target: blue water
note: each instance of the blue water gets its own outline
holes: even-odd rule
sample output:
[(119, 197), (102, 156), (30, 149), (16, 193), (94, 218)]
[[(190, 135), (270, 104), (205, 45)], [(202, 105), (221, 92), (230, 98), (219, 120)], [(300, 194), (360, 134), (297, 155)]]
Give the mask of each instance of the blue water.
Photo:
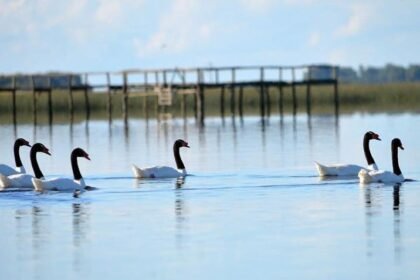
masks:
[[(420, 180), (420, 150), (418, 145), (420, 114), (353, 114), (336, 117), (330, 116), (273, 116), (263, 125), (258, 118), (230, 119), (208, 118), (204, 128), (198, 127), (193, 119), (175, 119), (166, 123), (150, 120), (132, 119), (125, 130), (122, 122), (95, 121), (47, 126), (20, 125), (15, 129), (7, 125), (0, 126), (0, 152), (2, 163), (13, 163), (11, 147), (15, 137), (24, 137), (32, 143), (41, 142), (51, 149), (52, 156), (38, 155), (42, 171), (49, 176), (71, 176), (69, 153), (76, 145), (85, 148), (93, 161), (79, 159), (81, 170), (88, 184), (99, 188), (75, 198), (69, 193), (0, 192), (0, 279), (326, 279), (417, 279), (420, 271), (420, 182), (407, 182), (399, 186), (376, 184), (361, 186), (356, 179), (344, 180), (322, 180), (316, 176), (313, 160), (325, 163), (339, 162), (364, 164), (361, 142), (364, 132), (372, 130), (380, 134), (382, 141), (371, 143), (371, 150), (380, 168), (391, 170), (390, 140), (394, 137), (400, 137), (405, 148), (400, 154), (400, 165), (405, 177)], [(186, 139), (192, 148), (182, 150), (181, 154), (190, 175), (183, 181), (172, 179), (138, 180), (131, 177), (131, 163), (143, 166), (158, 164), (173, 166), (172, 145), (176, 138)], [(21, 148), (25, 166), (29, 172), (28, 148)]]

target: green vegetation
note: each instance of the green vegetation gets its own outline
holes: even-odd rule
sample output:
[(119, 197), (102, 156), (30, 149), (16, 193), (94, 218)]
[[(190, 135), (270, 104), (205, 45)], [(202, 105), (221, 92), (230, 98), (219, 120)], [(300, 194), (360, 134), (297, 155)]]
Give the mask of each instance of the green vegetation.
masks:
[[(339, 84), (340, 113), (363, 112), (399, 112), (403, 111), (414, 112), (419, 112), (420, 92), (420, 83), (396, 83), (392, 84), (365, 85), (357, 84)], [(311, 86), (312, 113), (334, 113), (334, 95), (333, 86)], [(148, 114), (152, 118), (158, 112), (156, 96), (148, 97), (129, 97), (129, 115), (135, 117), (144, 117)], [(17, 92), (17, 100), (18, 122), (32, 122), (33, 106), (32, 101), (33, 97), (31, 92)], [(67, 91), (55, 91), (52, 95), (54, 121), (67, 121), (69, 115)], [(89, 93), (91, 119), (107, 119), (107, 93)], [(245, 114), (259, 114), (259, 93), (258, 88), (245, 88), (243, 101)], [(206, 116), (220, 114), (220, 89), (205, 90)], [(12, 121), (12, 101), (11, 94), (4, 92), (0, 95), (0, 121), (4, 123)], [(75, 120), (85, 118), (85, 100), (82, 92), (74, 92), (74, 100)], [(37, 109), (39, 122), (48, 118), (47, 93), (39, 94)], [(296, 91), (298, 106), (298, 112), (306, 112), (306, 87), (300, 86)], [(279, 112), (279, 89), (270, 87), (271, 113), (275, 114)], [(292, 92), (290, 87), (284, 89), (283, 107), (285, 113), (290, 113), (292, 109)], [(121, 94), (117, 93), (112, 96), (114, 118), (121, 118)], [(182, 96), (177, 95), (174, 99), (174, 105), (166, 110), (176, 116), (182, 116), (181, 107)], [(230, 89), (225, 89), (225, 116), (230, 115)], [(187, 115), (192, 117), (194, 99), (191, 94), (185, 98), (187, 102)], [(238, 89), (236, 89), (236, 114), (238, 114)], [(147, 114), (145, 108), (148, 108)]]

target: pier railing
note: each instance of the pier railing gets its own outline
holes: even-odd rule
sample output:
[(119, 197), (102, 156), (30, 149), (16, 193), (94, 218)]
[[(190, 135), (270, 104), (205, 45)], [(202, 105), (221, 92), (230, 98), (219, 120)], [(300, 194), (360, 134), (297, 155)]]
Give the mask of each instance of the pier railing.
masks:
[(310, 113), (311, 97), (311, 86), (322, 85), (334, 85), (334, 101), (336, 112), (338, 112), (338, 67), (331, 65), (302, 65), (300, 66), (244, 66), (222, 67), (180, 68), (154, 69), (135, 69), (116, 72), (55, 73), (35, 74), (14, 74), (0, 75), (0, 92), (10, 92), (12, 96), (13, 119), (16, 123), (16, 92), (33, 92), (33, 112), (37, 114), (37, 95), (45, 92), (48, 96), (48, 110), (50, 119), (52, 120), (52, 91), (68, 92), (68, 104), (69, 112), (72, 116), (74, 110), (73, 91), (84, 91), (86, 115), (90, 115), (89, 92), (102, 92), (108, 95), (107, 108), (109, 118), (112, 119), (112, 94), (119, 92), (122, 97), (122, 114), (125, 121), (128, 117), (128, 105), (130, 96), (157, 96), (160, 106), (170, 106), (174, 95), (183, 96), (182, 102), (185, 109), (185, 95), (194, 95), (194, 112), (199, 121), (203, 124), (205, 113), (205, 89), (219, 88), (221, 92), (221, 113), (224, 113), (225, 90), (230, 91), (230, 107), (231, 113), (235, 113), (235, 96), (238, 88), (239, 113), (242, 114), (243, 87), (255, 87), (259, 93), (260, 105), (260, 113), (263, 118), (270, 103), (268, 90), (271, 86), (279, 89), (280, 99), (283, 95), (283, 88), (292, 87), (293, 112), (296, 113), (297, 104), (296, 93), (296, 86), (307, 86), (306, 95), (308, 113)]

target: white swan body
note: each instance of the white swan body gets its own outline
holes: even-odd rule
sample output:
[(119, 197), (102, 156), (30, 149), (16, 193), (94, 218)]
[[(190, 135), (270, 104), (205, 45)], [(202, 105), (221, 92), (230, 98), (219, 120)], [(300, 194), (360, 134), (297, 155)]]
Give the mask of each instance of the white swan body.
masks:
[(323, 177), (324, 176), (357, 176), (361, 169), (368, 170), (379, 170), (371, 154), (369, 146), (369, 141), (374, 139), (376, 140), (380, 140), (379, 135), (371, 131), (365, 133), (363, 140), (363, 147), (364, 153), (368, 166), (366, 167), (358, 165), (352, 164), (339, 164), (325, 165), (315, 162), (315, 165), (318, 172), (319, 176)]
[(399, 183), (404, 181), (405, 179), (403, 175), (402, 174), (398, 175), (397, 175), (390, 171), (386, 171), (382, 170), (378, 171), (374, 170), (375, 171), (369, 171), (361, 169), (358, 175), (360, 183), (364, 184), (373, 183), (371, 182), (388, 183)]
[(0, 174), (0, 187), (3, 188), (33, 188), (32, 179), (35, 178), (33, 175), (27, 174), (16, 174), (8, 176), (4, 176), (3, 174)]
[(176, 178), (182, 176), (186, 176), (187, 174), (185, 169), (181, 170), (180, 171), (174, 168), (166, 166), (157, 166), (145, 168), (140, 169), (140, 168), (133, 164), (132, 166), (132, 170), (136, 178)]
[(14, 146), (14, 154), (16, 167), (14, 168), (6, 164), (0, 164), (0, 174), (7, 176), (18, 174), (23, 174), (27, 173), (22, 163), (19, 152), (21, 146), (26, 146), (31, 147), (28, 141), (22, 138), (19, 138), (15, 141)]
[(132, 166), (132, 170), (135, 178), (177, 178), (181, 176), (186, 176), (187, 174), (185, 166), (180, 156), (180, 152), (179, 151), (181, 147), (185, 147), (189, 148), (188, 143), (181, 139), (179, 139), (174, 142), (173, 148), (173, 152), (177, 168), (170, 167), (166, 166), (157, 166), (145, 168), (140, 168), (133, 164)]
[(22, 166), (23, 167), (18, 167), (14, 168), (8, 165), (4, 164), (0, 164), (0, 174), (5, 175), (3, 176), (8, 176), (18, 174), (25, 174), (26, 172), (25, 168)]
[(60, 177), (44, 180), (46, 179), (42, 179), (33, 178), (32, 181), (35, 191), (42, 192), (48, 190), (60, 191), (67, 192), (72, 192), (76, 191), (81, 192), (85, 190), (86, 185), (84, 180), (80, 172), (77, 160), (78, 157), (83, 157), (90, 160), (89, 156), (83, 149), (79, 148), (75, 148), (72, 152), (70, 158), (73, 174), (73, 179)]
[(77, 190), (82, 191), (84, 190), (86, 186), (83, 178), (79, 180), (76, 180), (68, 178), (55, 178), (44, 180), (39, 179), (35, 178), (32, 178), (33, 187), (35, 188), (35, 191), (42, 192), (46, 190), (50, 190), (68, 192), (72, 192)]
[(374, 170), (378, 170), (376, 163), (370, 165), (366, 168), (359, 165), (351, 164), (343, 164), (323, 165), (317, 162), (315, 162), (315, 163), (319, 176), (353, 176), (358, 174), (361, 169), (370, 171)]
[[(17, 174), (6, 176), (0, 173), (0, 188), (10, 188), (8, 187), (16, 188), (33, 188), (32, 180), (34, 176), (29, 174)], [(40, 143), (35, 143), (32, 147), (30, 151), (30, 158), (35, 177), (39, 178), (43, 178), (44, 176), (41, 171), (37, 162), (36, 155), (39, 151), (50, 155), (49, 151), (44, 145)]]
[(399, 183), (404, 181), (405, 179), (400, 169), (398, 161), (398, 148), (404, 150), (401, 141), (397, 137), (392, 140), (391, 146), (392, 158), (393, 172), (389, 171), (379, 170), (368, 171), (363, 169), (358, 173), (359, 180), (361, 184), (366, 184), (374, 182), (387, 183)]

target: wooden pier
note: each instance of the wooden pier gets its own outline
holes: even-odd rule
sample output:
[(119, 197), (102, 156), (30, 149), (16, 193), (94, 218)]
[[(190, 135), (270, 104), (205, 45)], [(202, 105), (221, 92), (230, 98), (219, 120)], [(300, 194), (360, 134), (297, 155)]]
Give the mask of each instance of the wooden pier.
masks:
[(128, 70), (116, 72), (61, 73), (0, 75), (0, 92), (10, 92), (12, 96), (12, 106), (13, 122), (16, 123), (16, 99), (19, 92), (32, 92), (33, 100), (33, 114), (36, 121), (38, 95), (47, 93), (48, 115), (51, 123), (53, 118), (52, 91), (67, 92), (69, 114), (72, 119), (74, 112), (73, 94), (76, 90), (84, 93), (86, 118), (89, 118), (91, 109), (89, 99), (89, 92), (99, 92), (107, 94), (107, 111), (110, 122), (113, 117), (113, 106), (111, 96), (116, 93), (121, 93), (122, 99), (122, 118), (128, 122), (129, 96), (156, 96), (159, 105), (163, 107), (172, 105), (172, 99), (177, 95), (181, 97), (181, 105), (182, 111), (186, 112), (186, 96), (191, 94), (194, 98), (194, 114), (200, 124), (204, 124), (205, 116), (205, 103), (206, 89), (220, 89), (220, 115), (225, 116), (226, 94), (228, 94), (230, 115), (235, 115), (237, 107), (239, 115), (243, 115), (243, 94), (244, 88), (254, 87), (259, 97), (259, 109), (262, 119), (270, 114), (271, 101), (269, 93), (270, 88), (278, 89), (279, 99), (279, 112), (283, 113), (284, 107), (283, 100), (284, 88), (290, 87), (292, 96), (292, 110), (295, 115), (298, 107), (296, 92), (296, 86), (306, 86), (306, 103), (307, 113), (311, 114), (311, 87), (319, 85), (332, 85), (334, 90), (334, 103), (335, 113), (338, 114), (339, 105), (338, 88), (338, 67), (330, 65), (303, 65), (301, 66), (246, 66), (158, 69)]

